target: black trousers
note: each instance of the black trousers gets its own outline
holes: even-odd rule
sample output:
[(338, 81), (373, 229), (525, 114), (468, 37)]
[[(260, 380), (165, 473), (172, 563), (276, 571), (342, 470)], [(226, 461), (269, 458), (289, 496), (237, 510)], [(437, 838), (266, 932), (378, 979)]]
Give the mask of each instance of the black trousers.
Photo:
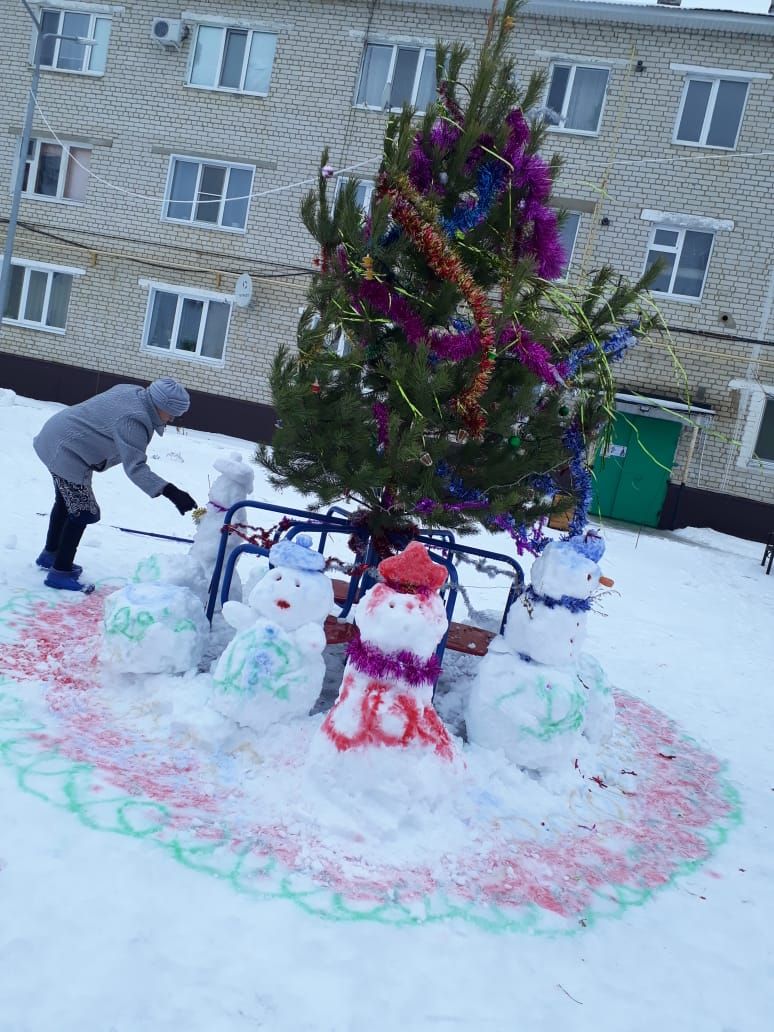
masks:
[(47, 551), (54, 553), (53, 567), (59, 571), (71, 572), (74, 559), (86, 526), (99, 520), (99, 510), (95, 513), (86, 508), (76, 512), (69, 511), (63, 494), (55, 478), (54, 484), (55, 500), (50, 516), (45, 546)]

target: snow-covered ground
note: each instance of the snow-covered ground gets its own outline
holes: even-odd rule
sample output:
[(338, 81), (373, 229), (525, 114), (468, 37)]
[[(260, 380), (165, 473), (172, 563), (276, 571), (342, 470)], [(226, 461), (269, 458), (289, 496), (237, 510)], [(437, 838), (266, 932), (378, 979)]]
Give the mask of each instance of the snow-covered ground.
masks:
[[(43, 782), (58, 777), (49, 766), (34, 784), (20, 781), (18, 763), (0, 763), (0, 1032), (233, 1032), (261, 1028), (274, 1032), (382, 1032), (423, 1030), (621, 1032), (763, 1032), (770, 1028), (774, 990), (772, 845), (774, 691), (774, 580), (760, 568), (761, 546), (707, 531), (688, 530), (666, 535), (608, 527), (604, 572), (615, 579), (615, 591), (603, 597), (605, 615), (590, 615), (588, 650), (601, 662), (614, 684), (675, 719), (700, 748), (727, 763), (726, 776), (740, 795), (741, 819), (706, 862), (614, 918), (575, 923), (555, 934), (535, 935), (456, 918), (397, 926), (343, 911), (339, 920), (325, 920), (291, 901), (256, 898), (230, 879), (181, 862), (145, 834), (108, 834), (77, 819), (66, 797), (55, 806)], [(7, 613), (20, 597), (45, 591), (33, 560), (42, 546), (52, 493), (50, 479), (31, 449), (31, 439), (54, 406), (5, 395), (0, 406), (2, 508), (0, 512), (0, 610)], [(194, 526), (164, 499), (149, 500), (115, 469), (94, 479), (103, 522), (88, 529), (78, 557), (91, 580), (120, 582), (149, 553), (186, 547), (125, 533), (118, 526), (190, 537)], [(213, 460), (235, 449), (250, 459), (252, 444), (207, 434), (171, 430), (152, 443), (148, 456), (153, 469), (204, 502)], [(475, 608), (496, 610), (506, 589), (469, 567), (462, 567)], [(461, 695), (474, 660), (448, 656), (444, 688), (451, 700)], [(36, 686), (7, 685), (33, 707)], [(255, 498), (274, 497), (257, 469)], [(481, 545), (508, 549), (507, 541), (484, 536)], [(284, 503), (304, 507), (301, 498), (285, 494)]]

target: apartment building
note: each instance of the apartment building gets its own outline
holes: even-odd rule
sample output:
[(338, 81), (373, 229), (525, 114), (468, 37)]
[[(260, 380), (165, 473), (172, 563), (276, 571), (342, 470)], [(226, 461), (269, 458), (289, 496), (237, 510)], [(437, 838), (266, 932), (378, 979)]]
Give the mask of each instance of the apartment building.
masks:
[[(194, 10), (152, 0), (105, 3), (59, 0), (32, 6), (41, 24), (41, 73), (29, 147), (19, 154), (35, 44), (35, 28), (21, 0), (8, 0), (0, 10), (0, 57), (5, 74), (0, 154), (0, 240), (5, 234), (18, 162), (23, 161), (23, 196), (14, 243), (9, 297), (0, 334), (0, 384), (37, 397), (73, 403), (118, 381), (175, 375), (194, 393), (190, 425), (268, 441), (274, 423), (267, 375), (278, 344), (293, 342), (315, 251), (299, 217), (300, 199), (315, 182), (323, 145), (334, 168), (358, 180), (364, 206), (369, 200), (388, 113), (408, 101), (421, 109), (434, 97), (434, 47), (438, 37), (481, 47), (490, 0), (266, 0), (192, 0)], [(774, 16), (570, 0), (531, 0), (520, 14), (513, 40), (519, 78), (545, 70), (549, 146), (564, 158), (556, 202), (569, 213), (564, 228), (570, 284), (605, 262), (633, 278), (660, 256), (665, 266), (652, 295), (670, 331), (636, 348), (618, 368), (618, 417), (608, 457), (598, 468), (598, 502), (603, 515), (659, 526), (702, 524), (754, 537), (774, 529), (774, 209), (772, 200)]]

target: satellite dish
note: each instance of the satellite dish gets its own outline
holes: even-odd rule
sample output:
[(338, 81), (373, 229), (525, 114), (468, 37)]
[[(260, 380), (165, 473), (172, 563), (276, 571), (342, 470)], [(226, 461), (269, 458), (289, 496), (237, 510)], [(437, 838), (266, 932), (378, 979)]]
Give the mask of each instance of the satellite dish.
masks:
[(248, 273), (244, 273), (239, 276), (236, 282), (234, 290), (234, 303), (241, 308), (245, 307), (250, 303), (253, 293), (253, 285), (252, 280)]

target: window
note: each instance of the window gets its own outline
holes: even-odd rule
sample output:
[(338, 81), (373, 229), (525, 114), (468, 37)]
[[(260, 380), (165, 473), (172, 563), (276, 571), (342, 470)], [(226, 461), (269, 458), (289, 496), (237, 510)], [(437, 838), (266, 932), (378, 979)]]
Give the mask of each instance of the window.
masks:
[(83, 274), (83, 270), (18, 260), (12, 260), (9, 295), (4, 314), (7, 321), (26, 326), (57, 332), (64, 332), (68, 310), (73, 277)]
[(276, 34), (245, 29), (198, 25), (195, 44), (193, 48), (188, 84), (204, 88), (264, 96), (268, 94), (276, 46)]
[(61, 144), (30, 138), (23, 179), (23, 191), (26, 195), (81, 202), (85, 200), (87, 187), (91, 153), (91, 148), (70, 144)]
[(674, 142), (700, 146), (735, 149), (746, 101), (749, 83), (736, 79), (688, 76), (685, 81), (674, 137)]
[(554, 129), (592, 135), (598, 133), (610, 70), (605, 67), (555, 63), (551, 67), (549, 85), (546, 102), (548, 122)]
[(180, 357), (186, 357), (222, 363), (231, 312), (231, 302), (222, 295), (193, 290), (183, 290), (162, 285), (151, 285), (143, 341), (144, 347), (162, 350)]
[(697, 299), (701, 297), (714, 239), (714, 233), (670, 226), (655, 226), (652, 232), (646, 263), (646, 271), (652, 267), (658, 259), (662, 260), (662, 269), (651, 286), (652, 291), (686, 298)]
[(765, 403), (754, 450), (754, 458), (764, 461), (774, 462), (774, 399), (767, 397)]
[(434, 48), (368, 43), (365, 49), (355, 101), (356, 106), (379, 110), (401, 110), (404, 104), (412, 105), (421, 113), (434, 101), (436, 94), (436, 57)]
[(93, 45), (88, 45), (71, 40), (47, 38), (41, 41), (41, 66), (79, 73), (102, 75), (105, 69), (111, 22), (110, 18), (84, 12), (44, 8), (41, 17), (41, 30), (43, 34), (63, 35), (93, 40)]
[(559, 227), (559, 235), (561, 244), (565, 257), (565, 262), (563, 269), (559, 278), (563, 280), (567, 278), (574, 251), (580, 219), (580, 213), (568, 211), (564, 213), (564, 218)]
[(243, 231), (246, 226), (255, 166), (236, 165), (192, 159), (172, 157), (170, 167), (163, 217), (168, 220), (186, 222), (225, 229)]
[(335, 199), (337, 199), (346, 184), (354, 181), (357, 184), (355, 192), (355, 202), (364, 214), (369, 214), (371, 202), (375, 186), (375, 182), (368, 180), (356, 180), (346, 177), (338, 177), (336, 187)]

